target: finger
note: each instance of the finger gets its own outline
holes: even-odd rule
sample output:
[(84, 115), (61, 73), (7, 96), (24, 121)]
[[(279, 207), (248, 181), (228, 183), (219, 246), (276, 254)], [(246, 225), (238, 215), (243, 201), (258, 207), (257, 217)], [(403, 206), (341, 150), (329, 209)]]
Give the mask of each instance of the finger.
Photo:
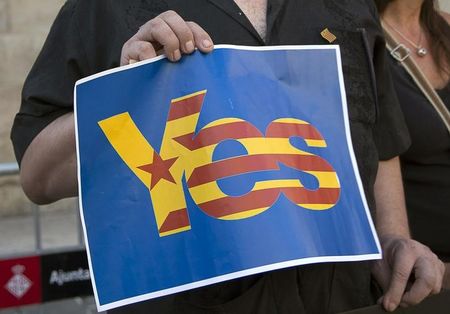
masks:
[(432, 262), (432, 266), (435, 270), (435, 275), (436, 275), (434, 284), (431, 293), (432, 295), (440, 293), (443, 287), (443, 282), (445, 274), (446, 269), (445, 265), (435, 254), (430, 251), (432, 255), (430, 261), (431, 264)]
[(411, 289), (404, 294), (401, 301), (407, 305), (415, 305), (419, 303), (426, 297), (431, 294), (435, 286), (437, 280), (436, 267), (433, 261), (423, 258), (419, 258), (416, 263), (415, 268), (415, 279), (411, 288)]
[(153, 20), (153, 24), (151, 32), (151, 37), (163, 47), (164, 52), (168, 59), (174, 62), (179, 60), (181, 58), (180, 43), (177, 37), (171, 28), (161, 17), (158, 17)]
[(443, 275), (445, 271), (445, 267), (443, 263), (438, 259), (436, 255), (429, 252), (432, 254), (431, 258), (418, 260), (415, 272), (416, 279), (413, 284), (410, 290), (404, 295), (402, 299), (402, 303), (409, 305), (414, 305), (420, 302), (429, 295), (436, 294), (440, 292), (442, 288), (442, 281)]
[(181, 51), (185, 53), (191, 53), (195, 50), (194, 41), (194, 37), (191, 30), (185, 21), (177, 14), (173, 11), (168, 11), (161, 14), (160, 18), (164, 20), (174, 33), (178, 39)]
[(431, 294), (436, 294), (440, 293), (443, 287), (443, 280), (445, 272), (445, 266), (443, 262), (437, 258), (437, 255), (436, 257), (438, 260), (438, 266), (436, 269), (436, 277), (437, 279)]
[(126, 65), (131, 63), (130, 60), (140, 61), (155, 57), (156, 53), (152, 44), (148, 42), (144, 41), (129, 41), (122, 47), (121, 61), (121, 65)]
[(399, 306), (402, 308), (406, 308), (410, 306), (409, 304), (402, 302), (401, 302)]
[(162, 46), (165, 53), (169, 60), (174, 61), (178, 61), (181, 57), (180, 45), (179, 41), (177, 37), (173, 31), (165, 21), (159, 16), (144, 24), (139, 30), (134, 37), (141, 41), (145, 41), (153, 43)]
[(393, 266), (391, 279), (390, 282), (389, 287), (383, 298), (383, 305), (386, 310), (391, 311), (395, 310), (399, 304), (406, 287), (407, 283), (415, 262), (415, 258), (408, 252), (399, 252), (396, 254)]
[(187, 24), (191, 30), (194, 37), (195, 45), (201, 51), (205, 53), (210, 53), (213, 49), (213, 42), (211, 38), (207, 32), (197, 24), (194, 22), (187, 22)]

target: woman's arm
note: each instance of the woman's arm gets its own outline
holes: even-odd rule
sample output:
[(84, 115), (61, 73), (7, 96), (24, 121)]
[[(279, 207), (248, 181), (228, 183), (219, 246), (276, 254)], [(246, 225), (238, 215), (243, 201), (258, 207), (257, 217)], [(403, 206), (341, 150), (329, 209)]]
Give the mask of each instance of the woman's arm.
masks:
[[(405, 205), (399, 158), (397, 157), (386, 161), (380, 161), (379, 168), (375, 184), (376, 214), (376, 225), (383, 252), (383, 259), (375, 262), (372, 272), (374, 276), (383, 289), (384, 293), (382, 300), (385, 310), (392, 311), (400, 305), (404, 306), (415, 305), (431, 294), (440, 293), (444, 271), (444, 265), (429, 248), (410, 238)], [(409, 282), (411, 286), (407, 288)]]

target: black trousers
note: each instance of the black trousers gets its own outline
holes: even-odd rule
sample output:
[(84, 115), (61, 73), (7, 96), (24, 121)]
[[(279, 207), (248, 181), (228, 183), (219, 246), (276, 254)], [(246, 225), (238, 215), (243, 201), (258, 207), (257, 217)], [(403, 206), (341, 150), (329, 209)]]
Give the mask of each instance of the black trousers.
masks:
[(295, 267), (242, 278), (192, 290), (161, 298), (135, 304), (108, 311), (111, 314), (176, 314), (296, 314), (311, 314), (336, 313), (370, 305), (374, 303), (377, 297), (372, 291), (370, 271), (370, 266), (368, 262), (349, 262), (344, 263), (327, 263)]

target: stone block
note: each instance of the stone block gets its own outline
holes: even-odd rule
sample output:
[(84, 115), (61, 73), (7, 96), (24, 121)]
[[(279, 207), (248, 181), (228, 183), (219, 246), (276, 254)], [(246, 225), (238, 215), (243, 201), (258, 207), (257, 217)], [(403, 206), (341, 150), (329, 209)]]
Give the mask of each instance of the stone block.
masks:
[(3, 33), (8, 32), (10, 29), (10, 19), (9, 2), (6, 0), (0, 0), (0, 34)]
[(36, 33), (34, 34), (0, 34), (0, 60), (3, 60), (0, 63), (0, 83), (7, 82), (23, 82), (42, 47), (46, 34), (44, 33)]
[[(15, 216), (29, 214), (31, 213), (33, 205), (28, 199), (21, 188), (18, 175), (10, 175), (12, 176), (0, 177), (0, 199), (2, 200), (0, 203), (0, 217)], [(56, 202), (52, 204), (38, 207), (42, 213), (47, 213), (72, 210), (77, 207), (77, 198), (71, 198)]]
[(0, 177), (0, 199), (2, 200), (0, 203), (0, 217), (16, 215), (21, 215), (29, 213), (31, 210), (31, 204), (24, 194), (20, 186), (19, 180), (19, 176), (8, 176), (6, 177)]
[[(22, 85), (29, 71), (41, 48), (56, 15), (65, 0), (0, 0), (0, 123), (0, 163), (14, 161), (13, 149), (9, 137), (13, 119), (20, 106), (20, 96)], [(18, 175), (14, 176), (0, 177), (0, 216), (29, 213), (31, 204), (24, 194), (20, 186)], [(43, 207), (43, 210), (55, 210), (71, 208), (75, 205), (73, 200), (58, 202), (49, 206)]]
[(15, 160), (11, 143), (10, 138), (10, 130), (12, 125), (13, 119), (16, 113), (19, 109), (20, 103), (20, 99), (21, 83), (4, 83), (0, 85), (0, 154), (0, 163), (5, 162), (11, 162)]
[(450, 13), (450, 0), (441, 0), (439, 1), (440, 7), (440, 9), (449, 13)]

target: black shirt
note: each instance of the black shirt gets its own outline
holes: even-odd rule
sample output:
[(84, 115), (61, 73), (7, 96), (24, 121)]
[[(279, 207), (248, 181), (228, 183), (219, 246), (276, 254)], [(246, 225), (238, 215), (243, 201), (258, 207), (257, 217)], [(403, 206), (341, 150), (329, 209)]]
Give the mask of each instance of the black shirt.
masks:
[[(324, 0), (268, 0), (266, 43), (261, 39), (246, 17), (232, 0), (132, 0), (128, 1), (110, 0), (69, 0), (64, 6), (57, 18), (41, 53), (31, 71), (24, 86), (21, 108), (15, 119), (11, 135), (19, 163), (31, 141), (45, 126), (58, 117), (73, 110), (73, 88), (76, 80), (94, 73), (118, 66), (122, 46), (138, 29), (141, 25), (165, 10), (172, 9), (185, 19), (195, 21), (209, 33), (215, 44), (265, 45), (292, 44), (329, 44), (319, 33), (327, 27), (338, 38), (333, 44), (340, 44), (353, 144), (363, 184), (370, 208), (374, 209), (373, 187), (379, 160), (395, 157), (405, 150), (409, 144), (409, 139), (387, 69), (385, 47), (373, 0), (338, 1)], [(151, 302), (151, 309), (156, 313), (317, 313), (337, 312), (370, 304), (373, 300), (370, 294), (370, 272), (368, 263), (340, 263), (303, 266), (244, 278), (167, 297)], [(124, 310), (124, 313), (139, 313), (138, 308)], [(142, 313), (149, 312), (143, 308)]]
[[(446, 127), (436, 111), (400, 64), (392, 59), (391, 64), (395, 85), (403, 112), (411, 135), (412, 145), (401, 157), (402, 172), (404, 180), (405, 193), (411, 232), (414, 238), (428, 246), (444, 261), (450, 262), (450, 135)], [(446, 106), (450, 111), (450, 82), (446, 87), (438, 91)]]
[(58, 117), (73, 110), (73, 88), (76, 80), (97, 72), (119, 66), (122, 45), (137, 31), (140, 26), (163, 11), (171, 9), (179, 13), (184, 19), (195, 21), (209, 33), (216, 44), (266, 45), (291, 44), (329, 44), (320, 35), (321, 30), (328, 27), (338, 38), (333, 44), (339, 44), (341, 49), (353, 144), (363, 183), (370, 207), (374, 208), (372, 189), (379, 159), (388, 159), (398, 155), (408, 147), (409, 139), (388, 72), (382, 35), (373, 3), (369, 0), (349, 1), (333, 1), (329, 0), (313, 1), (273, 0), (268, 3), (266, 43), (262, 40), (236, 4), (230, 0), (139, 0), (129, 1), (107, 0), (96, 1), (82, 0), (68, 0), (53, 25), (46, 42), (24, 85), (21, 108), (15, 119), (11, 135), (19, 164), (26, 149), (36, 135), (47, 125)]

